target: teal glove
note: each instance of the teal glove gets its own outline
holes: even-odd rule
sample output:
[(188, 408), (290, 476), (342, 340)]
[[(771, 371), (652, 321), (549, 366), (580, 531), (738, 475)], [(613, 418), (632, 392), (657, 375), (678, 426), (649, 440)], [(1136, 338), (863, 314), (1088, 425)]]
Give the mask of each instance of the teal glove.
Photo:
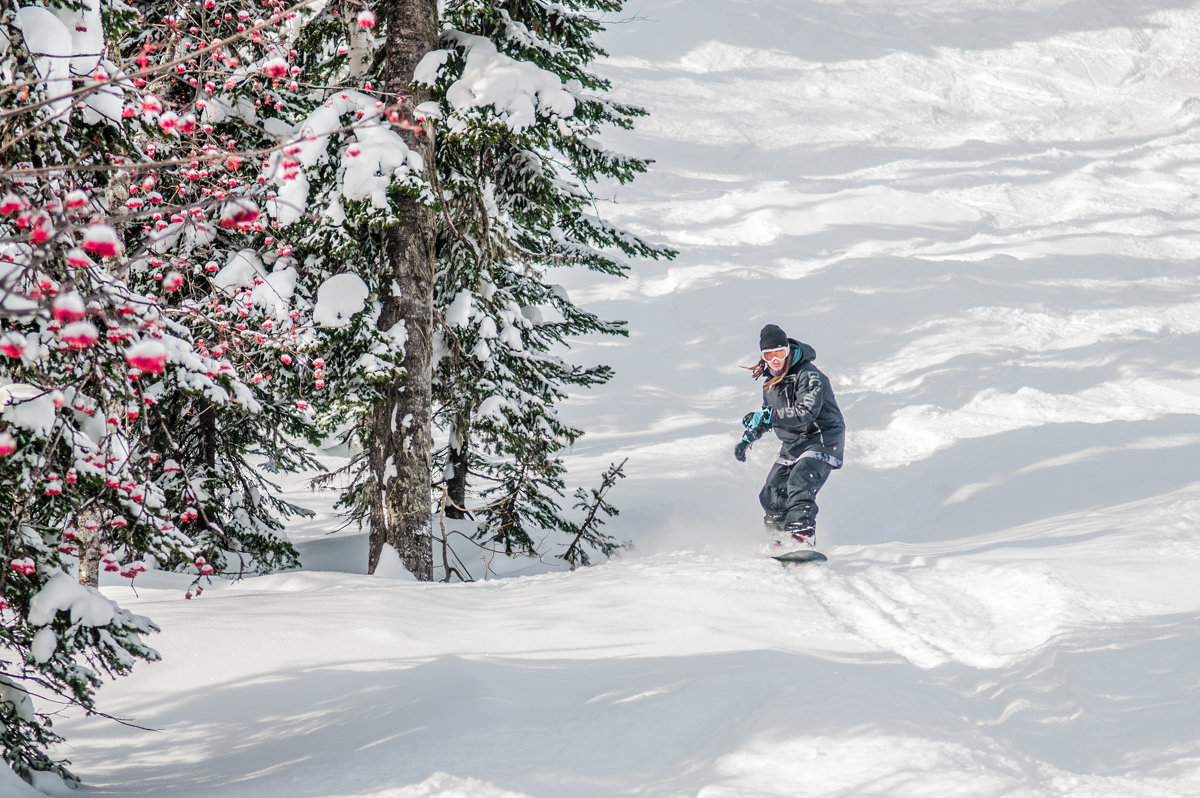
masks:
[(770, 429), (772, 420), (770, 407), (761, 410), (748, 413), (743, 417), (743, 424), (746, 429), (745, 438), (752, 442), (757, 440)]

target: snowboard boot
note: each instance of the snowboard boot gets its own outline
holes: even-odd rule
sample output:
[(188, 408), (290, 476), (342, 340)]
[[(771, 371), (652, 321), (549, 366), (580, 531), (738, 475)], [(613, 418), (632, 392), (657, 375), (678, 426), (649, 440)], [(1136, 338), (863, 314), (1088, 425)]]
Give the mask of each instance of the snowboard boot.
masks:
[(815, 525), (810, 521), (800, 521), (787, 524), (784, 528), (784, 532), (790, 537), (792, 542), (802, 547), (811, 549), (815, 547), (815, 542), (816, 534)]
[(769, 513), (764, 516), (764, 526), (767, 533), (772, 534), (783, 531), (785, 524), (785, 516), (782, 514), (773, 514)]
[(764, 517), (764, 528), (768, 542), (768, 550), (772, 553), (785, 551), (791, 547), (791, 541), (784, 529), (786, 524), (784, 515), (768, 513)]

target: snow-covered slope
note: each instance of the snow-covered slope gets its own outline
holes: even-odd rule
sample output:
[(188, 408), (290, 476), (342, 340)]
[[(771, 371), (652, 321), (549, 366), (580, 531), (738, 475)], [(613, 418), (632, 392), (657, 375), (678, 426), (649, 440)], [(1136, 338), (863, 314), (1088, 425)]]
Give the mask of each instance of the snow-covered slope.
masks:
[[(139, 732), (99, 722), (70, 724), (77, 766), (86, 769), (100, 794), (174, 796), (536, 796), (1187, 795), (1195, 771), (1182, 761), (1197, 733), (1195, 616), (1107, 593), (1102, 578), (1121, 573), (1059, 552), (1030, 566), (1029, 549), (999, 535), (955, 546), (899, 544), (840, 551), (830, 566), (785, 571), (769, 560), (724, 554), (666, 553), (578, 572), (438, 588), (361, 576), (310, 573), (262, 577), (185, 604), (172, 589), (143, 590), (137, 605), (169, 625), (158, 641), (167, 660), (110, 689), (112, 708), (162, 733)], [(1181, 575), (1161, 592), (1187, 593)]]
[[(572, 401), (571, 416), (590, 431), (571, 458), (577, 480), (593, 480), (611, 460), (630, 457), (612, 530), (639, 545), (628, 557), (591, 569), (448, 587), (328, 571), (358, 561), (359, 536), (325, 536), (330, 516), (296, 527), (310, 570), (215, 588), (189, 603), (174, 576), (152, 573), (106, 592), (165, 627), (154, 641), (166, 659), (104, 689), (104, 710), (160, 732), (73, 717), (58, 723), (91, 794), (108, 796), (341, 798), (655, 796), (1186, 796), (1200, 794), (1200, 536), (1200, 412), (1198, 220), (1200, 8), (1174, 0), (857, 0), (632, 0), (607, 37), (617, 92), (653, 115), (612, 144), (659, 162), (606, 212), (638, 232), (682, 250), (676, 263), (644, 265), (625, 283), (564, 277), (573, 296), (605, 316), (630, 320), (630, 342), (587, 341), (572, 357), (615, 364), (617, 379)], [(757, 487), (774, 454), (764, 440), (743, 466), (731, 457), (741, 414), (758, 406), (757, 387), (740, 367), (753, 361), (759, 327), (770, 320), (815, 347), (849, 421), (848, 462), (823, 491), (820, 537), (829, 565), (786, 571), (756, 555)]]

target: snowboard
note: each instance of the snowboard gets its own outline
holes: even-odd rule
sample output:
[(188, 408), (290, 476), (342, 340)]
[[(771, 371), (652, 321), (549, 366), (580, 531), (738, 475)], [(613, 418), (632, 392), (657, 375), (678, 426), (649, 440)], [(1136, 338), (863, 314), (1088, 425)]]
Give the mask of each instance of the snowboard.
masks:
[(786, 565), (809, 563), (816, 563), (825, 562), (828, 560), (827, 556), (820, 552), (812, 549), (803, 549), (799, 550), (775, 555), (771, 555), (772, 558)]

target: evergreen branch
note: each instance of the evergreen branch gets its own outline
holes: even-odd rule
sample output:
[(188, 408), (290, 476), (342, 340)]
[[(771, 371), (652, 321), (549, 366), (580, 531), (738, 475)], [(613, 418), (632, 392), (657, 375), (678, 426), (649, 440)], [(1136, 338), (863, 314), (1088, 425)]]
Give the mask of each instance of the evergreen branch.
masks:
[(617, 480), (624, 477), (623, 469), (628, 460), (628, 457), (617, 464), (611, 465), (602, 477), (601, 488), (592, 490), (592, 498), (587, 507), (587, 515), (574, 538), (561, 558), (570, 564), (571, 571), (575, 571), (577, 558), (584, 565), (588, 565), (588, 558), (581, 546), (582, 542), (600, 543), (602, 551), (609, 552), (609, 541), (602, 539), (597, 530), (604, 523), (599, 514), (616, 515), (616, 510), (605, 502), (604, 497), (615, 484)]

